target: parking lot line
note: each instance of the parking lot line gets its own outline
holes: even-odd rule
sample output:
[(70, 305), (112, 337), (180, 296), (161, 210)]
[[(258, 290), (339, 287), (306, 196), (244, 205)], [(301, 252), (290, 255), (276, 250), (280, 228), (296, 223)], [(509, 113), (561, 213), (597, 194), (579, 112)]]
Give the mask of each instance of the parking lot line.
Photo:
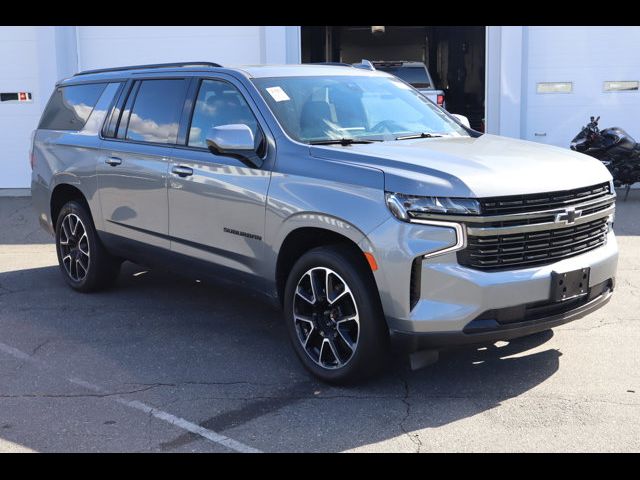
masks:
[[(136, 400), (128, 400), (117, 395), (104, 396), (105, 397), (130, 408), (138, 410), (181, 429), (200, 436), (212, 442), (241, 453), (261, 453), (261, 451), (228, 437), (184, 419)], [(50, 369), (50, 366), (11, 346), (0, 342), (0, 351), (20, 360), (36, 365)], [(100, 394), (102, 393), (106, 394), (108, 392), (101, 387), (76, 377), (65, 377), (66, 381)]]

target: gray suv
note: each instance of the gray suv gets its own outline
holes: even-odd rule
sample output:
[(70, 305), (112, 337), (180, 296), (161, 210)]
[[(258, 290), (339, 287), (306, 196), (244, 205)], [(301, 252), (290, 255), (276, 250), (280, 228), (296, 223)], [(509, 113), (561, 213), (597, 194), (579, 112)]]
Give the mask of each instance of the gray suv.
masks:
[(616, 195), (608, 171), (598, 160), (572, 151), (473, 131), (400, 79), (383, 72), (343, 66), (311, 65), (226, 67), (204, 62), (129, 67), (82, 72), (57, 84), (34, 135), (31, 155), (33, 201), (41, 223), (55, 238), (60, 269), (66, 282), (76, 291), (89, 292), (114, 284), (123, 260), (173, 270), (196, 277), (233, 281), (237, 288), (257, 290), (281, 306), (295, 352), (308, 370), (327, 382), (353, 382), (372, 374), (385, 362), (393, 345), (408, 353), (415, 368), (435, 359), (439, 350), (453, 345), (493, 343), (546, 330), (584, 316), (605, 304), (613, 292), (618, 252), (612, 230)]

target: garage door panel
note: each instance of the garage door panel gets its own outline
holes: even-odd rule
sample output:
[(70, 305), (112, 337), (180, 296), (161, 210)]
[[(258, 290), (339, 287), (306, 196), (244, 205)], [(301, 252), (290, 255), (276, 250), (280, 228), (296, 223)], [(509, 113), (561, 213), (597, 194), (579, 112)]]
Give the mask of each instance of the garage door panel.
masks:
[(246, 36), (260, 36), (260, 27), (256, 26), (216, 26), (213, 35), (211, 26), (165, 26), (161, 27), (151, 26), (83, 26), (79, 28), (79, 34), (81, 39), (101, 38), (126, 38), (130, 39), (151, 38), (174, 38), (182, 36), (190, 38), (197, 37), (224, 37), (241, 35)]
[(529, 58), (532, 64), (540, 64), (549, 63), (572, 67), (607, 66), (637, 66), (640, 60), (636, 54), (629, 54), (640, 50), (640, 42), (639, 27), (608, 27), (553, 26), (549, 27), (528, 27)]
[[(572, 139), (586, 123), (591, 115), (601, 116), (600, 127), (619, 126), (640, 140), (640, 127), (637, 113), (640, 108), (640, 91), (604, 92), (604, 81), (640, 81), (640, 56), (636, 53), (640, 48), (640, 29), (636, 27), (526, 27), (526, 105), (523, 113), (524, 123), (524, 138), (533, 141), (567, 147)], [(573, 82), (572, 93), (537, 93), (538, 82)]]
[(601, 116), (600, 127), (620, 126), (636, 139), (640, 141), (640, 126), (635, 122), (630, 122), (629, 117), (632, 113), (626, 109), (622, 110), (608, 106), (580, 105), (582, 106), (529, 107), (527, 117), (525, 139), (538, 142), (565, 147), (569, 146), (571, 140), (589, 120), (592, 115)]
[(80, 49), (79, 55), (82, 69), (102, 68), (107, 66), (190, 61), (211, 61), (225, 64), (260, 63), (261, 27), (177, 27), (141, 27), (133, 29), (128, 27), (81, 27), (79, 31)]
[[(578, 105), (589, 105), (595, 103), (605, 105), (618, 105), (623, 107), (627, 105), (640, 106), (640, 91), (616, 92), (604, 92), (604, 81), (612, 81), (631, 80), (640, 81), (640, 69), (620, 68), (613, 69), (593, 68), (582, 68), (546, 67), (544, 68), (533, 68), (529, 70), (527, 89), (528, 103), (531, 106)], [(572, 82), (572, 93), (537, 93), (537, 84), (541, 82)]]

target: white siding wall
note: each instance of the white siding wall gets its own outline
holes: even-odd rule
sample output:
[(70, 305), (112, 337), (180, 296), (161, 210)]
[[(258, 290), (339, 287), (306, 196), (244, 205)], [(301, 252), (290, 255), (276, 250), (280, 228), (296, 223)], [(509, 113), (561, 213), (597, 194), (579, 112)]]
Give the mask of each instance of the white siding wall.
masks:
[(56, 81), (80, 70), (137, 64), (189, 61), (211, 61), (226, 65), (272, 63), (300, 63), (300, 27), (280, 26), (168, 27), (112, 27), (0, 27), (0, 92), (30, 91), (33, 95), (33, 103), (8, 104), (0, 102), (0, 188), (29, 188), (31, 175), (28, 156), (30, 133), (35, 128)]
[(0, 92), (31, 91), (34, 97), (34, 103), (0, 103), (0, 188), (22, 188), (28, 186), (30, 179), (28, 148), (30, 133), (36, 126), (40, 115), (40, 106), (37, 100), (40, 96), (38, 49), (38, 32), (36, 27), (2, 27), (0, 31)]
[[(487, 132), (566, 147), (591, 115), (601, 115), (600, 127), (620, 126), (629, 132), (636, 140), (640, 142), (640, 91), (618, 92), (603, 92), (603, 81), (640, 80), (640, 27), (510, 27), (488, 27), (487, 44)], [(568, 94), (537, 94), (536, 89), (537, 82), (573, 82), (573, 92)]]
[[(526, 98), (522, 129), (523, 138), (561, 146), (568, 146), (571, 140), (588, 121), (590, 115), (602, 116), (599, 125), (603, 127), (620, 126), (629, 132), (636, 140), (640, 142), (640, 91), (604, 92), (603, 81), (640, 80), (640, 27), (527, 27), (524, 36), (525, 54), (526, 89), (523, 93)], [(568, 94), (536, 94), (537, 82), (566, 82), (573, 82), (573, 92)], [(536, 132), (547, 136), (535, 136)]]
[(262, 51), (263, 27), (255, 26), (193, 27), (161, 27), (147, 26), (127, 27), (88, 26), (78, 27), (79, 61), (81, 70), (123, 65), (188, 61), (211, 61), (223, 64), (262, 63)]
[[(601, 126), (621, 126), (640, 141), (640, 92), (603, 92), (602, 85), (605, 80), (640, 80), (640, 27), (487, 27), (487, 131), (566, 147), (590, 115), (601, 115)], [(0, 92), (31, 91), (34, 98), (33, 103), (0, 103), (0, 188), (24, 188), (29, 186), (28, 148), (29, 134), (34, 128), (56, 81), (79, 70), (133, 64), (180, 61), (215, 61), (224, 65), (262, 63), (296, 63), (300, 61), (300, 31), (299, 27), (257, 26), (233, 27), (0, 27)], [(572, 94), (536, 94), (536, 82), (573, 81), (574, 89)]]

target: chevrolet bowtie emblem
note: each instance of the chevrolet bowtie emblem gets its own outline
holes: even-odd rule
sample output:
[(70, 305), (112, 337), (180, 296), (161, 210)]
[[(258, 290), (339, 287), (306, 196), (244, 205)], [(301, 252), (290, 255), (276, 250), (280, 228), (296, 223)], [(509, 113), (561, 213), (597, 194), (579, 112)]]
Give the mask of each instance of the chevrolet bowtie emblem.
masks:
[(576, 211), (574, 207), (571, 207), (564, 210), (566, 211), (556, 214), (555, 218), (555, 222), (564, 222), (567, 224), (574, 224), (577, 218), (581, 217), (582, 213), (580, 210)]

